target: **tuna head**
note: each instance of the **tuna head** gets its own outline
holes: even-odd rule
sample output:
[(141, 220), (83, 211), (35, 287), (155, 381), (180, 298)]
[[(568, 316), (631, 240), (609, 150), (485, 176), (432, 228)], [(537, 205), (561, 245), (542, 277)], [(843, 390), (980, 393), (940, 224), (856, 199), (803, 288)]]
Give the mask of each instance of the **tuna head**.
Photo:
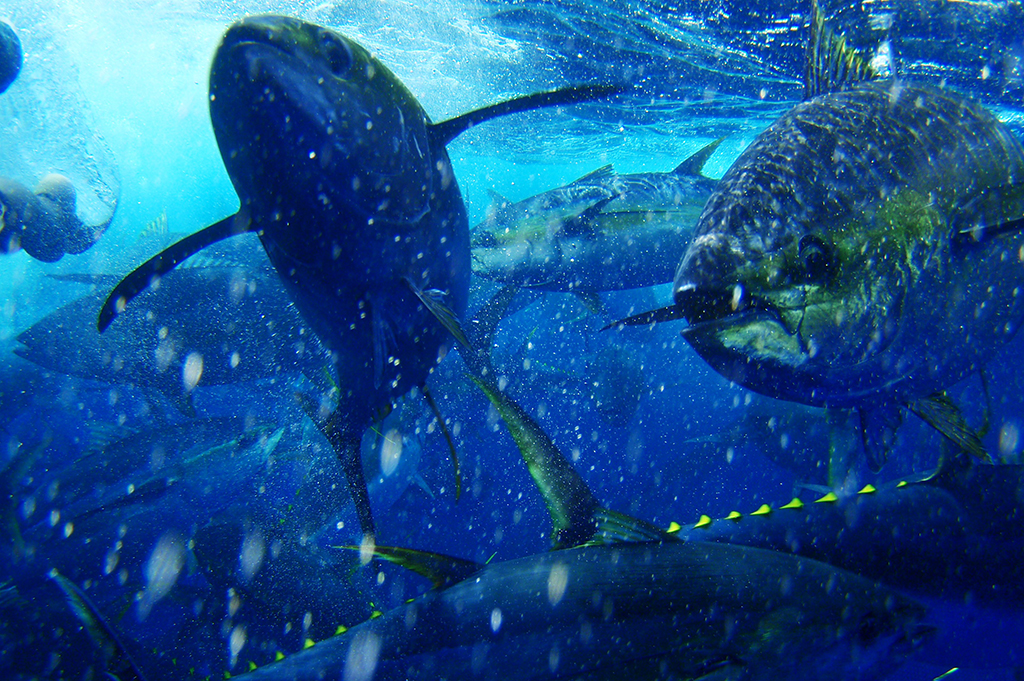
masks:
[[(380, 62), (356, 42), (323, 27), (282, 16), (256, 16), (235, 24), (227, 31), (215, 56), (210, 79), (210, 106), (212, 122), (226, 167), (244, 206), (263, 234), (272, 260), (279, 249), (299, 263), (321, 255), (309, 253), (311, 240), (323, 245), (326, 259), (357, 250), (342, 241), (385, 233), (393, 243), (393, 233), (416, 230), (440, 196), (457, 205), (456, 214), (464, 210), (443, 145), (431, 142), (428, 133), (429, 119), (409, 90)], [(364, 279), (363, 267), (357, 276)]]
[(1023, 175), (1020, 148), (988, 113), (964, 99), (929, 89), (870, 84), (802, 103), (763, 133), (736, 161), (707, 203), (675, 277), (674, 296), (679, 313), (691, 323), (684, 336), (707, 362), (731, 379), (767, 395), (811, 404), (856, 405), (873, 395), (902, 401), (948, 387), (965, 374), (985, 337), (995, 345), (995, 329), (1005, 321), (975, 316), (974, 306), (1004, 291), (969, 290), (966, 282), (999, 258), (1000, 245), (958, 242), (955, 236), (977, 224), (993, 226), (1018, 209), (1002, 189)]

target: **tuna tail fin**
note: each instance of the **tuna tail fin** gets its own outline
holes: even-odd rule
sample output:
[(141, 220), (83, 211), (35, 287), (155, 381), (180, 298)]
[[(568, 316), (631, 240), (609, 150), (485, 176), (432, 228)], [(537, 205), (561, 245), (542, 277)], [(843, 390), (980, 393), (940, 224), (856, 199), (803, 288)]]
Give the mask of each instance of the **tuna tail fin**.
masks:
[(106, 620), (89, 598), (75, 584), (53, 569), (48, 575), (62, 592), (71, 611), (82, 624), (90, 638), (103, 654), (108, 675), (121, 681), (145, 681), (145, 677), (131, 658), (122, 642), (113, 628)]
[[(442, 589), (464, 580), (484, 568), (484, 564), (448, 555), (405, 548), (374, 545), (372, 549), (372, 556), (398, 565), (429, 579), (435, 589)], [(364, 553), (366, 549), (362, 546), (346, 545), (338, 548)]]
[(684, 176), (690, 175), (704, 177), (703, 168), (710, 156), (713, 155), (725, 138), (725, 135), (706, 145), (679, 164), (672, 172), (677, 175)]
[(361, 450), (362, 434), (353, 434), (350, 427), (346, 426), (338, 408), (325, 418), (321, 417), (320, 408), (304, 393), (295, 393), (304, 411), (331, 445), (337, 455), (346, 476), (351, 496), (355, 505), (362, 532), (372, 538), (376, 533), (365, 475), (362, 467)]
[(625, 86), (613, 85), (582, 85), (562, 88), (550, 91), (541, 92), (516, 98), (471, 111), (451, 119), (430, 125), (430, 133), (434, 140), (446, 146), (456, 137), (466, 130), (482, 122), (505, 115), (548, 107), (563, 106), (605, 98), (625, 91)]
[(810, 34), (805, 65), (804, 96), (805, 100), (824, 94), (841, 90), (843, 87), (877, 77), (875, 68), (847, 45), (844, 37), (837, 35), (827, 28), (817, 0), (811, 0)]
[(156, 280), (195, 253), (218, 241), (252, 230), (253, 226), (250, 220), (240, 212), (219, 221), (175, 243), (138, 267), (126, 276), (111, 292), (99, 311), (97, 327), (100, 332), (104, 331), (127, 304), (132, 299), (151, 285)]

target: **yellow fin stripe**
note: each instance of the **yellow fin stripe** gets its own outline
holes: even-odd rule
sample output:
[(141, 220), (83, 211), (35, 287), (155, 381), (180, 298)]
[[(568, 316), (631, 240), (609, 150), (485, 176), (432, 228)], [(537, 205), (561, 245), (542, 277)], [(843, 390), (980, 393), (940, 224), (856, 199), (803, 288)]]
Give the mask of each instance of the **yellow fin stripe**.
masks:
[(836, 496), (834, 492), (830, 492), (815, 501), (815, 503), (833, 503), (839, 500), (837, 496)]
[(669, 533), (676, 533), (681, 530), (681, 526), (673, 520), (666, 531)]
[(804, 504), (799, 498), (795, 497), (788, 503), (780, 507), (782, 509), (791, 509), (798, 510), (804, 508)]
[(725, 518), (729, 520), (737, 521), (742, 518), (742, 514), (736, 511), (733, 511)]
[(339, 635), (344, 633), (347, 632), (348, 628), (344, 625), (338, 625), (337, 629), (336, 627), (335, 635)]
[(901, 488), (907, 486), (909, 482), (905, 481), (900, 481), (896, 486), (897, 488)]
[(871, 484), (867, 484), (860, 490), (859, 490), (858, 494), (870, 494), (876, 492), (876, 488)]
[(701, 515), (699, 521), (695, 524), (694, 528), (701, 528), (709, 526), (711, 523), (711, 518), (707, 515)]
[(303, 645), (303, 649), (307, 649), (312, 647), (316, 643), (310, 638), (306, 638)]
[(766, 504), (762, 504), (757, 510), (751, 513), (752, 516), (763, 516), (771, 514), (771, 508)]
[(285, 656), (281, 651), (277, 651), (275, 655), (275, 661), (279, 661), (283, 660)]

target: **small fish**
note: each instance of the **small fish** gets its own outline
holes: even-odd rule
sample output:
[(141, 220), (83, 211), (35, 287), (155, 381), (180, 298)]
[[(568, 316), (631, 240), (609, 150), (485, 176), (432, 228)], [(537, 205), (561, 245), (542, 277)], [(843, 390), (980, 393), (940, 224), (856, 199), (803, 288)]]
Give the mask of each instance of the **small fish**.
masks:
[(690, 323), (682, 335), (711, 366), (734, 382), (766, 395), (812, 405), (858, 409), (866, 454), (874, 469), (882, 465), (906, 407), (980, 459), (988, 458), (978, 438), (943, 391), (978, 369), (1011, 339), (1024, 320), (1024, 266), (1024, 149), (1007, 127), (981, 105), (952, 91), (900, 80), (869, 80), (871, 68), (826, 29), (815, 1), (812, 8), (806, 100), (769, 127), (735, 160), (706, 204), (674, 279), (674, 305), (630, 319), (631, 324), (685, 318)]
[(693, 154), (671, 172), (619, 175), (607, 165), (569, 184), (514, 203), (496, 194), (487, 219), (472, 230), (473, 272), (479, 276), (500, 282), (551, 291), (569, 291), (585, 294), (655, 285), (671, 282), (679, 254), (689, 242), (700, 211), (717, 182), (702, 174), (703, 166), (723, 140), (716, 140)]
[(111, 293), (99, 315), (98, 327), (104, 330), (133, 297), (185, 259), (215, 242), (246, 232), (256, 232), (302, 316), (332, 353), (340, 391), (333, 413), (317, 421), (342, 463), (364, 533), (374, 534), (374, 522), (358, 451), (364, 430), (412, 388), (421, 386), (458, 336), (456, 321), (465, 310), (471, 277), (468, 218), (445, 146), (467, 128), (500, 115), (608, 96), (619, 88), (590, 86), (540, 93), (491, 106), (434, 124), (414, 96), (387, 67), (356, 42), (323, 27), (282, 16), (266, 15), (246, 18), (229, 28), (215, 54), (210, 79), (210, 114), (221, 154), (242, 206), (238, 212), (174, 244), (129, 274)]

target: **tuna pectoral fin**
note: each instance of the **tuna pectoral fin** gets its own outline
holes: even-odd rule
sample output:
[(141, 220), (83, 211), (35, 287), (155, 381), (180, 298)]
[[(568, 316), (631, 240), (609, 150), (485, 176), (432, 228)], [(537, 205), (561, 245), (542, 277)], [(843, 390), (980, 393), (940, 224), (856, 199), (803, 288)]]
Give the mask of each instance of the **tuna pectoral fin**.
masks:
[(445, 294), (435, 290), (423, 290), (408, 278), (403, 278), (407, 285), (420, 301), (431, 313), (455, 338), (459, 343), (468, 348), (470, 344), (456, 316), (444, 303), (441, 297)]
[(916, 400), (908, 404), (908, 408), (915, 414), (934, 428), (956, 445), (969, 454), (979, 460), (990, 463), (991, 459), (981, 442), (979, 435), (968, 425), (959, 409), (945, 392), (939, 392), (928, 397)]
[(576, 290), (572, 292), (581, 302), (591, 314), (603, 314), (607, 311), (604, 303), (599, 294), (595, 291), (586, 291)]
[(177, 242), (141, 265), (126, 276), (112, 291), (100, 309), (97, 326), (100, 332), (104, 331), (130, 300), (147, 288), (156, 279), (165, 274), (190, 256), (212, 244), (229, 237), (252, 230), (251, 222), (239, 212)]
[[(443, 554), (397, 547), (373, 546), (373, 556), (401, 566), (431, 580), (435, 589), (441, 589), (464, 580), (485, 567), (480, 563)], [(341, 546), (345, 549), (361, 552), (365, 549), (361, 546)]]
[(451, 119), (430, 126), (430, 133), (434, 140), (445, 146), (467, 129), (488, 120), (509, 114), (556, 106), (562, 106), (604, 98), (625, 91), (625, 86), (599, 85), (583, 85), (532, 94), (474, 110)]
[(902, 422), (902, 415), (898, 406), (894, 404), (884, 404), (873, 407), (862, 407), (858, 410), (860, 418), (864, 449), (870, 468), (877, 472), (885, 463), (895, 438), (895, 432)]

